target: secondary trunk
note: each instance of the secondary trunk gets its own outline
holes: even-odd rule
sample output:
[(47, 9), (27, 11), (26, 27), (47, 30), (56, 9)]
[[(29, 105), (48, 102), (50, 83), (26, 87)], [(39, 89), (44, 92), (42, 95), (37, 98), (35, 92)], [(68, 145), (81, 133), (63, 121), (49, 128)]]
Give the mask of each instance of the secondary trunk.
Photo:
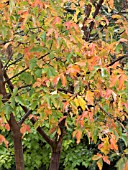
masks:
[(24, 170), (24, 162), (23, 155), (22, 140), (22, 135), (20, 131), (20, 127), (16, 121), (14, 116), (11, 112), (10, 119), (8, 122), (10, 126), (12, 133), (12, 135), (14, 143), (14, 150), (15, 156), (16, 170)]
[(52, 155), (50, 165), (49, 170), (59, 170), (59, 164), (60, 158), (61, 148), (57, 148), (57, 149), (52, 151)]

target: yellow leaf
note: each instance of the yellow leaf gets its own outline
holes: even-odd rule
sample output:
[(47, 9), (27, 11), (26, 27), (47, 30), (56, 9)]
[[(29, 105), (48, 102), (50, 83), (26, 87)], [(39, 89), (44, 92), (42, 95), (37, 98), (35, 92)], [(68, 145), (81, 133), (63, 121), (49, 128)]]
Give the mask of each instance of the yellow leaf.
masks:
[(61, 132), (60, 128), (58, 128), (57, 133), (60, 137), (61, 134)]
[(103, 164), (103, 160), (101, 159), (99, 159), (97, 163), (99, 170), (102, 170)]
[(86, 104), (85, 100), (82, 100), (84, 99), (80, 96), (78, 96), (79, 107), (80, 105), (82, 109), (85, 110)]
[(103, 142), (102, 143), (98, 145), (98, 149), (103, 153), (106, 155), (109, 153), (110, 149), (109, 139), (110, 138), (106, 137), (101, 139)]
[(76, 106), (78, 107), (79, 106), (79, 102), (77, 98), (75, 98), (74, 101)]

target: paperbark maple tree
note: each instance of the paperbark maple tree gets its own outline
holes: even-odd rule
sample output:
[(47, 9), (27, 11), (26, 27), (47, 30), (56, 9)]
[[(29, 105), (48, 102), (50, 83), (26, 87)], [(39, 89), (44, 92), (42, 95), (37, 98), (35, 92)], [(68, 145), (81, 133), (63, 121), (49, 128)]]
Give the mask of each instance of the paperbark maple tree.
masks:
[[(24, 124), (25, 120), (29, 119), (40, 134), (51, 147), (52, 151), (51, 162), (48, 170), (59, 170), (59, 161), (62, 148), (63, 137), (69, 132), (70, 123), (74, 121), (73, 137), (77, 138), (75, 143), (79, 144), (83, 135), (86, 134), (89, 140), (95, 143), (100, 139), (100, 144), (98, 145), (99, 153), (93, 157), (93, 160), (97, 160), (97, 164), (100, 170), (102, 169), (103, 161), (110, 165), (109, 155), (110, 151), (117, 153), (118, 149), (117, 140), (124, 139), (123, 136), (127, 137), (127, 127), (125, 123), (127, 116), (128, 105), (126, 92), (128, 87), (127, 66), (128, 55), (127, 50), (128, 27), (126, 11), (116, 11), (114, 5), (114, 0), (108, 1), (101, 0), (97, 1), (71, 0), (59, 0), (55, 1), (51, 0), (46, 1), (42, 0), (30, 0), (28, 1), (14, 0), (9, 1), (3, 0), (0, 3), (0, 30), (1, 34), (0, 39), (1, 54), (0, 65), (0, 107), (2, 126), (8, 122), (12, 133), (14, 143), (16, 170), (24, 170), (23, 152), (22, 143), (22, 134), (26, 131), (30, 132), (30, 126)], [(0, 140), (7, 145), (6, 139), (1, 134)], [(104, 12), (109, 12), (107, 17)], [(68, 11), (74, 11), (72, 14)], [(18, 114), (21, 110), (21, 115)], [(47, 131), (44, 131), (44, 126)]]

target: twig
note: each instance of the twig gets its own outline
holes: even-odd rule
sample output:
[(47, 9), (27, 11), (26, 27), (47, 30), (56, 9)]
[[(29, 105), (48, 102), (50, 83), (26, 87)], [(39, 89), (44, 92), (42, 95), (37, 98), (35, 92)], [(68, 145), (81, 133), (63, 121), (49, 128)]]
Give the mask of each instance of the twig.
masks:
[[(53, 147), (54, 141), (45, 133), (43, 129), (39, 126), (37, 129), (37, 130), (39, 133), (50, 146)], [(34, 118), (33, 117), (30, 119), (33, 124), (33, 126), (36, 122)]]
[(27, 117), (28, 119), (28, 117), (32, 112), (32, 110), (28, 110), (21, 119), (18, 123), (20, 125), (22, 125), (26, 119)]
[(125, 58), (128, 58), (128, 54), (123, 55), (125, 56), (121, 56), (113, 61), (111, 63), (107, 65), (107, 67), (111, 66), (115, 63)]
[[(6, 83), (14, 78), (18, 76), (30, 68), (28, 67), (27, 67), (15, 75), (10, 78), (6, 79), (7, 80), (3, 83)], [(42, 59), (49, 54), (51, 54), (49, 52), (39, 58), (38, 60)]]
[(113, 119), (121, 125), (123, 129), (127, 132), (127, 131), (123, 124), (118, 120), (117, 119), (117, 118), (113, 116), (102, 108), (98, 102), (94, 103), (99, 106), (100, 110), (103, 112), (112, 119)]
[(33, 84), (28, 84), (30, 85), (26, 85), (18, 87), (18, 90), (28, 87), (29, 87)]
[[(98, 14), (103, 2), (105, 1), (103, 0), (99, 0), (99, 2), (96, 7), (95, 11), (93, 15), (93, 19), (95, 19), (95, 18)], [(88, 34), (86, 38), (85, 36), (85, 40), (88, 41), (89, 41), (90, 35), (92, 30), (94, 26), (94, 22), (93, 20), (90, 24)]]
[(21, 57), (19, 58), (13, 62), (9, 64), (6, 68), (6, 71), (8, 67), (14, 64), (15, 64), (20, 61), (23, 57)]
[(6, 83), (10, 80), (18, 76), (30, 68), (28, 67), (27, 67), (15, 75), (5, 81), (4, 83)]

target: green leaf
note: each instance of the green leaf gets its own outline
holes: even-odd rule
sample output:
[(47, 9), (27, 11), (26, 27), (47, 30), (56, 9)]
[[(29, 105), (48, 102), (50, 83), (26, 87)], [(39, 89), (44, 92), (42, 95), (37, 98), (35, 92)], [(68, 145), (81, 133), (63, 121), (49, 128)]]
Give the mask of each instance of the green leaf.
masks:
[(44, 43), (45, 41), (46, 43), (46, 32), (45, 33), (44, 31), (40, 37)]
[(34, 47), (29, 51), (32, 52), (42, 52), (43, 48), (40, 46), (36, 46), (38, 47)]
[(121, 157), (123, 158), (120, 158), (118, 162), (116, 164), (117, 169), (119, 170), (123, 170), (125, 165), (128, 160), (126, 157)]
[(16, 96), (18, 92), (18, 88), (17, 87), (13, 89), (12, 97)]
[(37, 59), (36, 58), (32, 58), (29, 62), (30, 68), (30, 70), (33, 70), (34, 67), (37, 66)]
[(37, 78), (41, 78), (42, 73), (42, 69), (37, 69), (35, 72), (35, 74)]
[(127, 148), (128, 144), (128, 138), (127, 134), (123, 133), (121, 138), (124, 142)]
[(11, 106), (7, 103), (5, 105), (5, 114), (8, 121), (10, 118), (10, 114), (12, 111), (12, 110)]
[(16, 96), (15, 99), (16, 102), (24, 106), (25, 104), (25, 100), (20, 96)]

